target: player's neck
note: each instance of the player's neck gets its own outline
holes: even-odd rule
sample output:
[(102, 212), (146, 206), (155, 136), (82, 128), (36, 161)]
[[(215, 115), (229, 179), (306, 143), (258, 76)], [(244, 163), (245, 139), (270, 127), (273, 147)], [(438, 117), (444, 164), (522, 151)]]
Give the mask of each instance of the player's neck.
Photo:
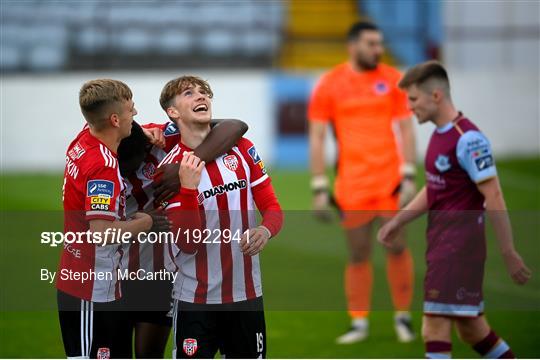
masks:
[(92, 136), (93, 136), (103, 143), (107, 148), (115, 153), (117, 153), (119, 145), (121, 140), (115, 131), (106, 130), (102, 131), (96, 131), (92, 128), (90, 128), (90, 132)]
[(180, 127), (181, 129), (181, 142), (185, 145), (192, 149), (194, 149), (200, 145), (204, 140), (210, 131), (210, 124), (184, 124)]
[(459, 114), (458, 110), (454, 107), (452, 103), (448, 103), (444, 104), (441, 104), (441, 106), (440, 110), (438, 114), (433, 121), (433, 122), (438, 128), (442, 127), (451, 122), (455, 120), (459, 115)]
[(350, 60), (349, 62), (350, 68), (354, 71), (352, 72), (359, 73), (359, 74), (369, 72), (375, 70), (371, 68), (366, 68), (364, 67), (352, 60)]

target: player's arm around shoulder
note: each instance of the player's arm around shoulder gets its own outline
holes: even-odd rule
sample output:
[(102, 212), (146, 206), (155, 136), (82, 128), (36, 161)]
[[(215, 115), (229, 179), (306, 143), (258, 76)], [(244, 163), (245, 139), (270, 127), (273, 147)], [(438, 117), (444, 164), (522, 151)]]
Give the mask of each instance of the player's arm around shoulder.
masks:
[(204, 161), (209, 162), (215, 159), (221, 155), (231, 150), (247, 131), (249, 126), (243, 121), (236, 119), (217, 119), (212, 122), (215, 124), (212, 128), (210, 132), (204, 140), (194, 151), (197, 156)]

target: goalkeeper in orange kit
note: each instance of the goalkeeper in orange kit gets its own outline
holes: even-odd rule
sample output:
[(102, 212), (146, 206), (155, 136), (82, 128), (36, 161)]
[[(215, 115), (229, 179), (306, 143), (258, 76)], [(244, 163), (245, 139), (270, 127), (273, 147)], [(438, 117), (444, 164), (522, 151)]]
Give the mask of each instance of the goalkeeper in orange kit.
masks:
[[(343, 222), (350, 252), (350, 258), (345, 273), (345, 289), (352, 325), (349, 331), (337, 339), (338, 344), (353, 343), (365, 339), (368, 334), (368, 318), (373, 278), (370, 258), (373, 227), (377, 221), (386, 222), (391, 213), (410, 200), (415, 195), (415, 140), (412, 125), (411, 114), (407, 107), (406, 95), (397, 86), (402, 75), (395, 69), (379, 62), (384, 50), (382, 44), (382, 34), (374, 24), (362, 22), (353, 25), (348, 34), (349, 61), (339, 65), (324, 75), (315, 88), (311, 98), (308, 111), (311, 165), (315, 215), (327, 220), (330, 200), (328, 179), (325, 175), (324, 146), (327, 125), (331, 125), (337, 140), (338, 150), (337, 175), (335, 186), (335, 198), (343, 216)], [(395, 311), (395, 328), (399, 341), (408, 342), (414, 339), (409, 310), (413, 293), (413, 261), (405, 243), (404, 234), (400, 234), (399, 239), (387, 252), (387, 274)], [(401, 140), (399, 144), (394, 132), (396, 127), (399, 131)]]

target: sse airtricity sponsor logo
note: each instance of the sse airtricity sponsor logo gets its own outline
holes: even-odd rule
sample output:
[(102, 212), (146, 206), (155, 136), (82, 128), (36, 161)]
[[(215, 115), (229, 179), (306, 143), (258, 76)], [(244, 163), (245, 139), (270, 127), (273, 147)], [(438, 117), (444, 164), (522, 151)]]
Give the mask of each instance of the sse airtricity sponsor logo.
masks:
[(93, 210), (104, 211), (108, 211), (110, 207), (111, 203), (111, 199), (114, 194), (114, 184), (112, 181), (104, 180), (91, 180), (87, 182), (87, 195), (90, 199), (90, 208)]

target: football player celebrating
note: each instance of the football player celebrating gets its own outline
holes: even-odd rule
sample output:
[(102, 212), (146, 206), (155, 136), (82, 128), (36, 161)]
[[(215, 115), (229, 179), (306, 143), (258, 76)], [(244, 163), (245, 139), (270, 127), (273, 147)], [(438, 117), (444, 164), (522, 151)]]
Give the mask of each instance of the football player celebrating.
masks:
[[(181, 128), (182, 136), (177, 145), (165, 158), (161, 164), (180, 163), (181, 188), (178, 195), (167, 201), (166, 211), (173, 224), (173, 231), (180, 230), (184, 235), (178, 244), (181, 251), (175, 259), (180, 272), (174, 285), (173, 296), (175, 302), (173, 323), (175, 348), (173, 356), (182, 357), (213, 358), (218, 349), (222, 354), (232, 358), (253, 358), (264, 357), (266, 353), (266, 342), (259, 255), (269, 240), (278, 233), (282, 225), (283, 215), (264, 165), (253, 144), (243, 137), (230, 151), (207, 163), (190, 153), (208, 136), (210, 129), (212, 91), (208, 83), (197, 77), (185, 76), (170, 81), (163, 87), (160, 102), (169, 117)], [(206, 234), (211, 234), (210, 241), (196, 240), (196, 230), (191, 237), (185, 235), (189, 229), (202, 230)], [(262, 213), (262, 223), (257, 225), (255, 207)]]

